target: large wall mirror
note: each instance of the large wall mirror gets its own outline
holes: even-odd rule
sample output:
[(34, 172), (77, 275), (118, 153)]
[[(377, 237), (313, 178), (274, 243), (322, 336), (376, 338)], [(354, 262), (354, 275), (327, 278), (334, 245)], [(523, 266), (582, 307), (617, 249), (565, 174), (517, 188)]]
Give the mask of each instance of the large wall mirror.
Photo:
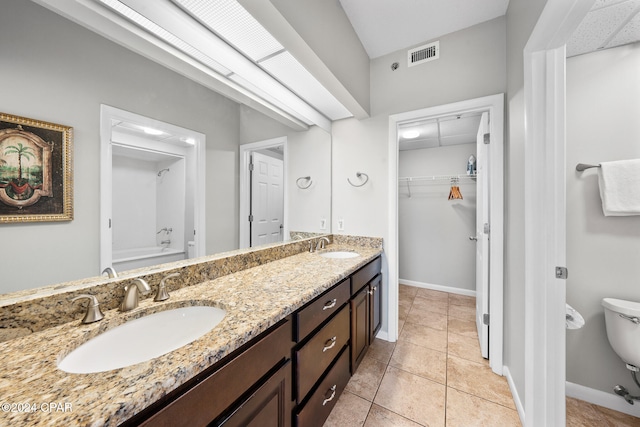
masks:
[[(331, 221), (331, 134), (312, 125), (308, 130), (293, 129), (252, 107), (238, 103), (179, 74), (107, 39), (35, 3), (15, 1), (6, 5), (0, 20), (0, 38), (12, 41), (0, 44), (0, 57), (12, 58), (0, 71), (0, 75), (7, 84), (0, 102), (0, 110), (6, 113), (73, 126), (74, 221), (30, 224), (26, 223), (0, 225), (3, 244), (1, 294), (41, 287), (101, 275), (100, 232), (104, 219), (101, 215), (101, 105), (107, 105), (177, 127), (191, 130), (203, 137), (204, 172), (192, 186), (202, 186), (202, 199), (193, 206), (202, 206), (204, 230), (197, 255), (209, 255), (241, 248), (240, 179), (242, 164), (240, 156), (242, 146), (276, 138), (286, 138), (288, 151), (286, 161), (288, 201), (286, 214), (288, 231), (329, 233)], [(158, 150), (144, 161), (131, 147), (121, 143), (115, 151), (117, 167), (132, 172), (125, 181), (113, 183), (126, 189), (119, 201), (126, 204), (127, 198), (148, 197), (138, 180), (146, 174), (170, 186), (171, 179), (186, 174), (190, 163), (180, 150), (169, 153)], [(167, 223), (175, 220), (164, 219), (151, 227), (159, 246), (170, 239), (161, 228), (179, 229)], [(190, 201), (199, 193), (182, 193), (187, 182), (168, 190)], [(303, 189), (296, 185), (296, 179), (310, 175), (313, 181), (311, 188)], [(118, 214), (121, 222), (137, 214), (121, 207)], [(184, 238), (179, 246), (187, 253), (190, 239)], [(47, 37), (34, 37), (33, 28)], [(121, 127), (120, 136), (132, 132)], [(125, 229), (124, 234), (137, 230)]]

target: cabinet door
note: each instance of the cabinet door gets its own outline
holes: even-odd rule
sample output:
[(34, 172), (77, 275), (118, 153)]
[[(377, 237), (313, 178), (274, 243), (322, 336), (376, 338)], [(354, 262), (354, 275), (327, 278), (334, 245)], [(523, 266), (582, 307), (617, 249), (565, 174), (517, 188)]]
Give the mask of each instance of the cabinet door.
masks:
[(364, 357), (368, 348), (369, 340), (369, 287), (366, 286), (352, 298), (350, 303), (351, 305), (351, 372), (353, 374)]
[(372, 343), (382, 324), (382, 312), (381, 299), (382, 283), (381, 276), (380, 274), (372, 280), (369, 286), (370, 323), (369, 328), (370, 333), (369, 338), (369, 344)]
[(291, 427), (291, 364), (288, 360), (283, 366), (246, 399), (227, 417), (220, 422), (213, 422), (208, 426), (241, 427)]

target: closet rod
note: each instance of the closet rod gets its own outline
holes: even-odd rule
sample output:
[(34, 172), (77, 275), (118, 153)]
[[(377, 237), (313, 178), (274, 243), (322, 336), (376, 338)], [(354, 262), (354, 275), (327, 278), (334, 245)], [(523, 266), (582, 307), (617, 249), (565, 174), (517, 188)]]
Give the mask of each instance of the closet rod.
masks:
[(459, 175), (442, 175), (426, 176), (404, 177), (399, 177), (398, 180), (401, 181), (413, 182), (414, 181), (449, 181), (452, 179), (476, 179), (477, 175), (475, 174), (471, 175), (461, 174)]

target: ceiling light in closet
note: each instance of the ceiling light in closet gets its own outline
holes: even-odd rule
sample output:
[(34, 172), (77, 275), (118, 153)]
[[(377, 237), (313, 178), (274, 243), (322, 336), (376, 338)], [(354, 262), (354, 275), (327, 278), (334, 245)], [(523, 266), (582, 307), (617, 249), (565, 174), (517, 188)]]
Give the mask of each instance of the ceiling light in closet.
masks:
[(402, 137), (406, 139), (414, 139), (420, 136), (420, 132), (417, 130), (408, 130), (402, 133)]

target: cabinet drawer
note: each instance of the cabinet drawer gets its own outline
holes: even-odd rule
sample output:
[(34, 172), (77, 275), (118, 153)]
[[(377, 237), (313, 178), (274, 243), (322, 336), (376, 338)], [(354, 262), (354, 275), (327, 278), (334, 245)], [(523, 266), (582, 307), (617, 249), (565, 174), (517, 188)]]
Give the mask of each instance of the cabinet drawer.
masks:
[(354, 273), (351, 278), (351, 295), (355, 294), (381, 271), (381, 257), (378, 257)]
[(299, 350), (295, 351), (296, 371), (297, 400), (300, 402), (332, 362), (349, 340), (350, 331), (349, 316), (349, 306), (344, 306), (338, 314), (321, 329), (303, 346)]
[(296, 315), (296, 323), (294, 327), (295, 334), (295, 340), (298, 342), (302, 340), (311, 332), (315, 329), (324, 321), (339, 310), (350, 298), (350, 279), (346, 279), (311, 303)]
[(184, 426), (205, 426), (224, 411), (281, 361), (288, 357), (291, 347), (292, 322), (287, 320), (221, 368), (197, 384), (145, 421), (139, 424), (146, 426), (165, 426), (169, 427)]
[(350, 377), (349, 368), (349, 352), (347, 348), (339, 358), (336, 363), (327, 374), (323, 381), (319, 385), (302, 409), (295, 416), (297, 426), (304, 427), (322, 426), (330, 413), (348, 382)]

